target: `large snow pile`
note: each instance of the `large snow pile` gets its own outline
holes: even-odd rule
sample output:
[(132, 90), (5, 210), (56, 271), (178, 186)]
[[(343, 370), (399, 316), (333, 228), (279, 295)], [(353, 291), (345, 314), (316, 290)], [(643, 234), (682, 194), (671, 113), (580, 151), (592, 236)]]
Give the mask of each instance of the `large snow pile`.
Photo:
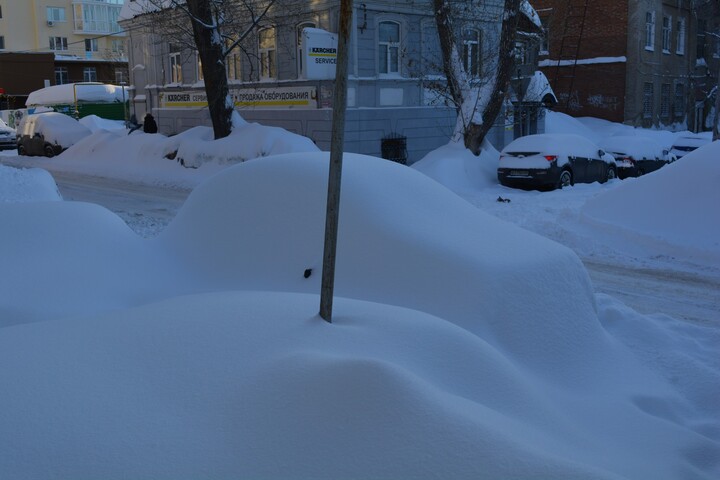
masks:
[[(345, 156), (333, 325), (317, 317), (328, 159), (324, 152), (262, 158), (230, 167), (196, 189), (172, 224), (155, 240), (139, 240), (116, 216), (96, 206), (64, 202), (0, 205), (0, 223), (13, 234), (0, 237), (0, 317), (17, 320), (0, 330), (0, 385), (0, 426), (0, 471), (11, 478), (395, 478), (712, 479), (718, 475), (718, 360), (709, 352), (718, 338), (701, 329), (664, 329), (604, 297), (597, 305), (586, 273), (575, 254), (562, 246), (487, 215), (414, 170), (367, 156)], [(683, 370), (673, 370), (664, 361), (683, 358)], [(691, 377), (677, 382), (678, 372)]]
[(681, 159), (647, 176), (625, 182), (617, 188), (588, 200), (583, 211), (586, 215), (602, 222), (663, 239), (673, 244), (709, 250), (720, 256), (720, 215), (717, 210), (720, 200), (718, 185), (720, 181), (720, 142), (714, 142), (692, 152)]
[(83, 83), (76, 84), (64, 84), (47, 87), (34, 91), (30, 93), (26, 102), (27, 106), (35, 106), (40, 105), (44, 106), (62, 104), (71, 104), (77, 101), (82, 102), (99, 103), (126, 102), (130, 97), (127, 87), (105, 84)]
[(56, 201), (62, 199), (58, 191), (53, 177), (45, 170), (35, 168), (29, 169), (18, 169), (0, 165), (0, 203), (15, 203), (39, 201)]
[(489, 142), (485, 142), (479, 156), (474, 155), (459, 142), (451, 142), (429, 153), (419, 161), (412, 164), (411, 168), (415, 169), (432, 178), (456, 192), (472, 191), (492, 185), (497, 184), (497, 171), (499, 152), (493, 148)]
[(54, 163), (44, 162), (42, 166), (52, 169), (60, 162), (63, 169), (81, 173), (152, 184), (165, 184), (186, 187), (192, 187), (232, 164), (259, 157), (292, 152), (318, 152), (318, 147), (308, 138), (279, 128), (245, 122), (237, 115), (233, 122), (234, 127), (230, 136), (214, 141), (211, 127), (195, 127), (170, 137), (159, 134), (146, 134), (141, 131), (135, 131), (128, 136), (126, 129), (113, 129), (97, 128), (95, 132), (76, 144), (58, 157), (53, 159)]

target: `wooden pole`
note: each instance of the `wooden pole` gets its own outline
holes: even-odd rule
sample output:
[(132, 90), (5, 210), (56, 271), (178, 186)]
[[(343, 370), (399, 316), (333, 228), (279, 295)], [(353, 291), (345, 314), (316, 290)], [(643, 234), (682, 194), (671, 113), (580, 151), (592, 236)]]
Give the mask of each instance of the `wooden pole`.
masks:
[(341, 178), (344, 140), (345, 118), (347, 94), (348, 47), (352, 15), (352, 0), (342, 0), (341, 4), (338, 31), (338, 47), (336, 63), (336, 72), (333, 101), (333, 111), (327, 204), (323, 264), (321, 290), (320, 315), (327, 323), (332, 323), (332, 315), (334, 283), (340, 197)]

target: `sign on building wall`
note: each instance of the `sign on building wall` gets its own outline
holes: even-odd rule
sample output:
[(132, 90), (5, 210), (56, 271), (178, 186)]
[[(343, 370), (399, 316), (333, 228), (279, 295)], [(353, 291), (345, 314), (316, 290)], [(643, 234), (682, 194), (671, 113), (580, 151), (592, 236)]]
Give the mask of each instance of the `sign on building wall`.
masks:
[(315, 28), (305, 28), (302, 33), (303, 37), (302, 47), (305, 66), (304, 71), (306, 79), (334, 79), (336, 69), (338, 36), (327, 31)]
[[(315, 87), (282, 87), (278, 88), (264, 88), (231, 90), (234, 106), (240, 108), (317, 108), (317, 95)], [(174, 91), (162, 93), (160, 97), (160, 104), (162, 108), (198, 108), (207, 107), (207, 98), (205, 92), (195, 91)]]

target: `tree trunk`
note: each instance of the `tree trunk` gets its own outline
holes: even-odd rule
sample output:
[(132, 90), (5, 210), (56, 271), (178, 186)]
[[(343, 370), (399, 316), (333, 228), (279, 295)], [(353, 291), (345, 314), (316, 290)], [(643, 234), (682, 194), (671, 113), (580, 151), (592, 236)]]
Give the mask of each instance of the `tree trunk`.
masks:
[(720, 66), (718, 69), (718, 84), (715, 93), (715, 116), (713, 126), (713, 141), (720, 140)]
[[(459, 121), (463, 122), (463, 138), (465, 146), (476, 155), (479, 155), (482, 144), (501, 109), (505, 99), (514, 61), (514, 52), (519, 12), (522, 0), (506, 0), (504, 10), (498, 53), (499, 60), (490, 80), (493, 87), (487, 99), (477, 98), (477, 94), (471, 96), (471, 89), (466, 73), (462, 64), (456, 42), (456, 33), (451, 24), (452, 12), (449, 0), (434, 0), (435, 16), (443, 59), (443, 66), (447, 78), (449, 90), (458, 109)], [(483, 111), (477, 112), (478, 107)]]
[(212, 2), (208, 0), (187, 0), (187, 8), (192, 17), (193, 35), (201, 62), (209, 111), (215, 139), (224, 138), (230, 134), (232, 126), (232, 114), (234, 107), (230, 97), (226, 72), (223, 42), (212, 9)]
[(467, 148), (477, 155), (485, 137), (493, 125), (501, 109), (507, 93), (514, 63), (514, 54), (519, 12), (522, 0), (506, 0), (499, 49), (499, 62), (495, 77), (495, 84), (490, 98), (482, 114), (482, 121), (480, 125), (472, 124), (465, 136), (465, 143)]

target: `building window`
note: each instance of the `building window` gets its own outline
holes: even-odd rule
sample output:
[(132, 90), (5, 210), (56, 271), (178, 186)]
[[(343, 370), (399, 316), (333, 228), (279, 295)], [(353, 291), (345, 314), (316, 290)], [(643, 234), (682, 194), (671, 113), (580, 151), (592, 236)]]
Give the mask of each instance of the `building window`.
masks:
[(663, 16), (662, 25), (662, 49), (663, 53), (670, 53), (671, 43), (671, 17), (667, 16)]
[(481, 76), (481, 35), (479, 30), (471, 29), (467, 29), (463, 31), (463, 64), (468, 75), (476, 78)]
[(646, 28), (645, 49), (650, 51), (654, 51), (655, 35), (655, 12), (646, 12)]
[(674, 118), (678, 119), (682, 119), (685, 115), (685, 98), (684, 85), (681, 83), (676, 83), (675, 86)]
[(119, 85), (127, 84), (128, 82), (128, 76), (126, 70), (122, 69), (115, 69), (115, 83)]
[(677, 28), (676, 49), (676, 54), (680, 55), (684, 55), (685, 51), (685, 33), (686, 35), (685, 26), (685, 19), (678, 19), (676, 24)]
[(0, 4), (0, 18), (2, 18), (2, 7)]
[(303, 29), (308, 28), (315, 28), (315, 24), (311, 22), (305, 22), (298, 25), (296, 29), (297, 61), (297, 78), (305, 78), (305, 67), (303, 63), (303, 50), (302, 52), (303, 44)]
[(707, 25), (706, 20), (698, 19), (697, 44), (696, 59), (705, 59), (706, 47), (705, 48), (706, 41), (706, 37)]
[(119, 55), (120, 56), (124, 56), (125, 52), (125, 41), (123, 40), (112, 40), (111, 47), (111, 51), (115, 54)]
[(649, 119), (653, 117), (653, 113), (654, 107), (653, 102), (654, 90), (653, 83), (645, 82), (643, 89), (643, 118)]
[(516, 41), (515, 44), (514, 54), (516, 66), (525, 65), (529, 63), (529, 57), (528, 46), (525, 42), (521, 41)]
[(4, 50), (5, 48), (4, 36), (0, 36), (0, 50)]
[(228, 80), (241, 80), (241, 53), (240, 49), (236, 47), (226, 56), (226, 69)]
[(258, 40), (260, 63), (260, 76), (261, 80), (268, 80), (275, 79), (277, 75), (276, 67), (277, 63), (276, 54), (276, 32), (274, 26), (260, 31)]
[(202, 60), (198, 52), (196, 52), (196, 64), (197, 68), (196, 75), (197, 81), (199, 82), (204, 80), (204, 75), (202, 67)]
[(66, 67), (55, 67), (55, 81), (56, 85), (60, 85), (69, 83), (69, 79), (68, 70)]
[(49, 37), (49, 46), (51, 50), (58, 51), (68, 50), (68, 44), (67, 37)]
[(180, 55), (180, 52), (174, 52), (170, 54), (170, 79), (171, 83), (182, 83), (182, 67)]
[(97, 52), (98, 50), (98, 41), (95, 37), (91, 39), (85, 39), (84, 44), (85, 42), (85, 51), (88, 52)]
[(47, 22), (66, 22), (65, 8), (61, 7), (47, 7)]
[(85, 67), (83, 70), (83, 81), (86, 82), (97, 82), (97, 72), (95, 67)]
[(400, 24), (396, 22), (384, 21), (379, 24), (378, 62), (379, 70), (380, 74), (400, 74)]
[(661, 98), (660, 117), (664, 120), (669, 120), (670, 116), (671, 87), (671, 84), (661, 84)]
[(541, 23), (543, 26), (543, 32), (542, 36), (540, 40), (539, 55), (549, 55), (549, 40), (550, 36), (549, 25), (549, 18), (545, 17), (541, 17)]

